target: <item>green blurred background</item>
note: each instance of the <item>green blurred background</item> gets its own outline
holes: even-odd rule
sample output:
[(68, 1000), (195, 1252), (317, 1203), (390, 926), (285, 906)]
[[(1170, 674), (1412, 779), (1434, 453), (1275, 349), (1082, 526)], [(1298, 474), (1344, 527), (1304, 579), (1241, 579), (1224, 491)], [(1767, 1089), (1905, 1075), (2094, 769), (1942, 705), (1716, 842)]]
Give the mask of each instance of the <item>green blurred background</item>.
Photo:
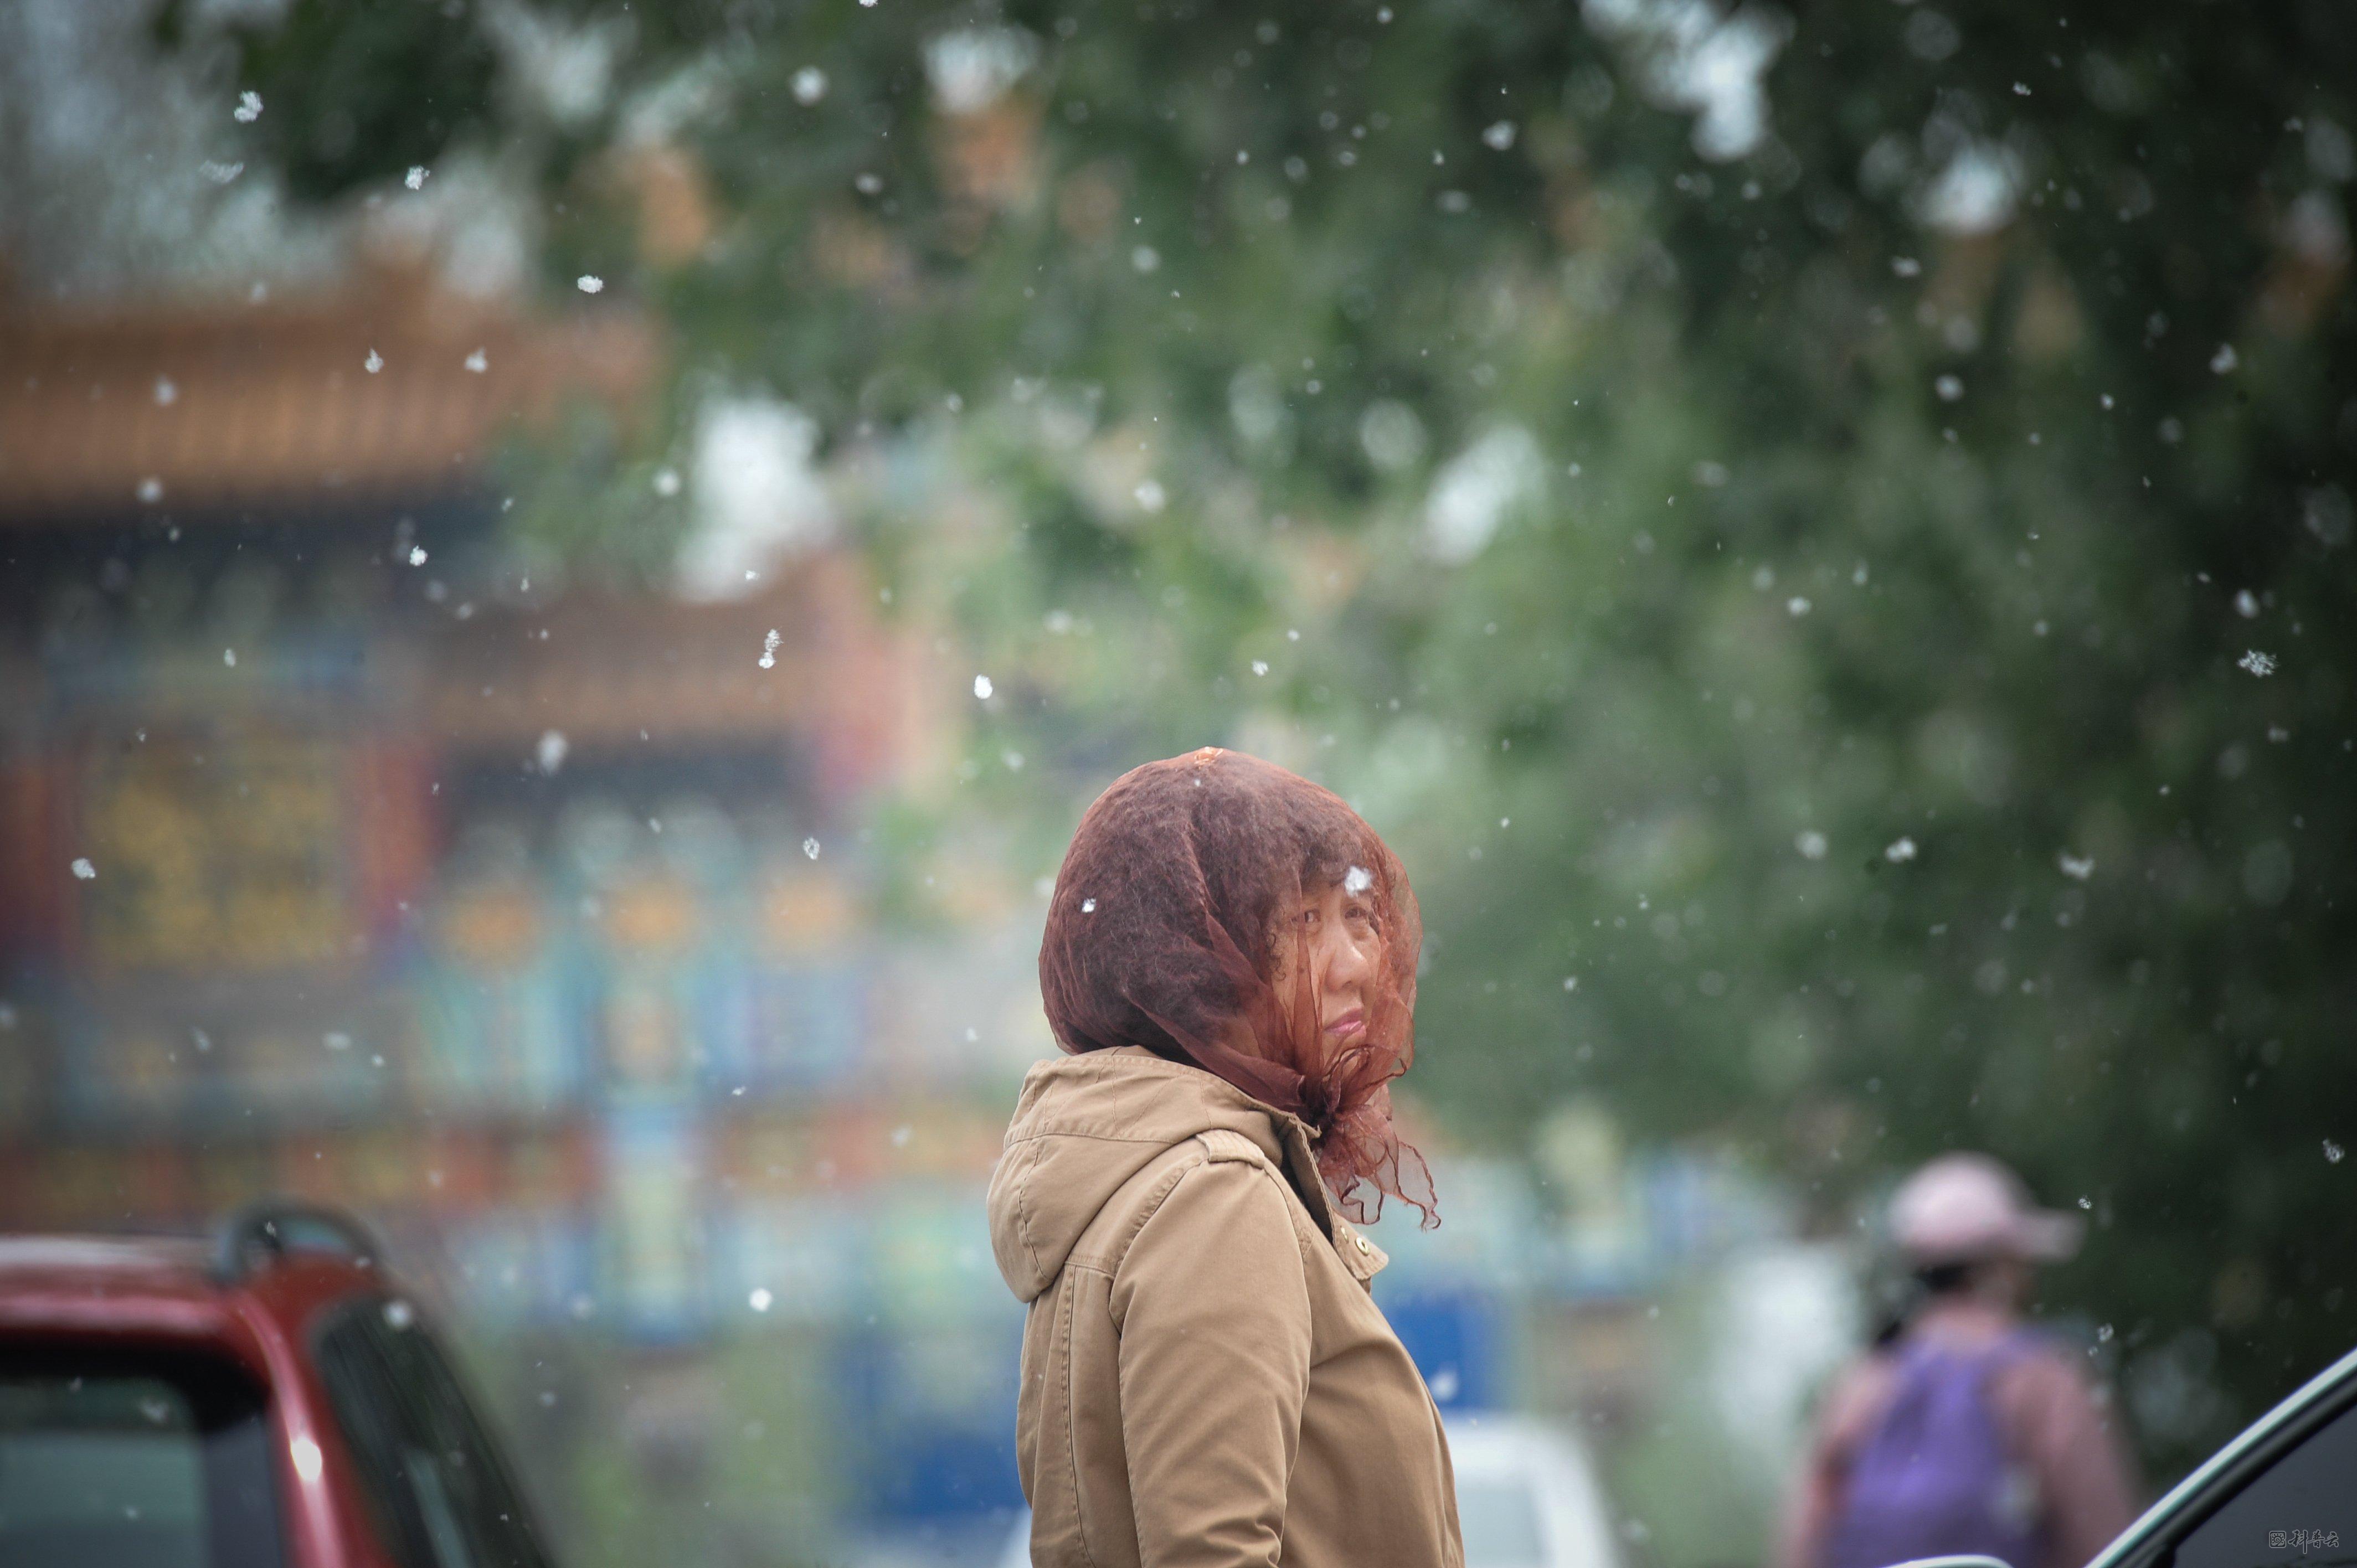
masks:
[[(0, 1125), (15, 1225), (182, 1219), (269, 1180), (408, 1215), (582, 1564), (698, 1548), (711, 1562), (783, 1562), (866, 1480), (829, 1470), (817, 1384), (867, 1350), (789, 1347), (861, 1315), (817, 1283), (802, 1326), (745, 1338), (748, 1281), (858, 1269), (877, 1301), (999, 1355), (996, 1286), (963, 1217), (1024, 1062), (1048, 1048), (1030, 971), (1045, 887), (1081, 808), (1132, 764), (1214, 742), (1285, 762), (1351, 800), (1409, 866), (1428, 931), (1410, 1112), (1443, 1157), (1442, 1230), (1486, 1222), (1449, 1162), (1524, 1193), (1567, 1273), (1514, 1339), (1544, 1399), (1596, 1420), (1634, 1549), (1677, 1566), (1750, 1562), (1828, 1323), (1871, 1310), (1872, 1285), (1757, 1331), (1784, 1380), (1746, 1406), (1725, 1366), (1676, 1349), (1776, 1289), (1727, 1262), (1760, 1237), (1846, 1281), (1869, 1265), (1872, 1204), (1912, 1161), (1952, 1146), (1989, 1149), (2093, 1222), (2050, 1309), (2087, 1334), (2158, 1484), (2350, 1345), (2356, 1084), (2356, 320), (2348, 293), (2357, 27), (2338, 5), (1805, 3), (919, 5), (907, 0), (34, 0), (0, 18), (0, 369), (10, 856)], [(424, 1149), (490, 1147), (474, 1208), (417, 1186)], [(1664, 1240), (1680, 1181), (1709, 1192), (1703, 1241)], [(515, 1108), (489, 1132), (455, 1112), (490, 1072)], [(495, 1310), (461, 1243), (494, 1232), (481, 1267), (527, 1280)], [(256, 1038), (241, 1079), (185, 1031)], [(332, 1068), (252, 1133), (249, 1098)], [(403, 1088), (357, 1070), (377, 1030)], [(1707, 1508), (1690, 1497), (1698, 1462), (1730, 1477)]]

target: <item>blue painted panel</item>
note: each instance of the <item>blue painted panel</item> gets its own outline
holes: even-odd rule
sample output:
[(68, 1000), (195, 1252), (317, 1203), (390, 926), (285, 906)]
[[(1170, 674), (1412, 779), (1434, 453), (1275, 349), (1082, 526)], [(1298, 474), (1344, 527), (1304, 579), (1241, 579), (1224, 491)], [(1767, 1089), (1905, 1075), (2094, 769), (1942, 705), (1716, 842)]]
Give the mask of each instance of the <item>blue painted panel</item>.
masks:
[(1384, 1296), (1380, 1305), (1432, 1391), (1436, 1402), (1444, 1411), (1493, 1409), (1501, 1405), (1504, 1343), (1502, 1302), (1485, 1293), (1422, 1291)]

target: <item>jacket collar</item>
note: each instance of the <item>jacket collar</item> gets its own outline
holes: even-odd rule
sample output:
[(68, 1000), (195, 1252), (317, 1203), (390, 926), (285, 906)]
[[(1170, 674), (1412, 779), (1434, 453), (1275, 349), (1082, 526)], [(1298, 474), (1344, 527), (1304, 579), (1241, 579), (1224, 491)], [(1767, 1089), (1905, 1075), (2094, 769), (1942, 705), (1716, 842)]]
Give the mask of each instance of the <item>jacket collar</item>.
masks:
[(1346, 1270), (1364, 1284), (1389, 1262), (1387, 1254), (1351, 1224), (1336, 1208), (1317, 1164), (1315, 1134), (1302, 1118), (1251, 1100), (1266, 1112), (1281, 1147), (1264, 1145), (1264, 1152), (1293, 1176), (1293, 1184), (1320, 1231), (1329, 1237)]

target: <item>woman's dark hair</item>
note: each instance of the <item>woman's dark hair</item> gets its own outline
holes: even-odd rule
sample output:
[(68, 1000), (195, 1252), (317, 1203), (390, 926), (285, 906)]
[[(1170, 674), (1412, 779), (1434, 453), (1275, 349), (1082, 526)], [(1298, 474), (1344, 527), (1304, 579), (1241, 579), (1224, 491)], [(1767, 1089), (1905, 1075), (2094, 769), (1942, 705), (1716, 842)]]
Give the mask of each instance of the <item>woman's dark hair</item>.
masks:
[(1975, 1286), (1985, 1267), (1978, 1259), (1929, 1264), (1914, 1270), (1895, 1284), (1883, 1288), (1871, 1341), (1877, 1349), (1890, 1347), (1901, 1337), (1917, 1315), (1933, 1300), (1967, 1292)]
[(1972, 1287), (1979, 1274), (1980, 1265), (1975, 1262), (1968, 1260), (1944, 1262), (1926, 1266), (1914, 1271), (1913, 1279), (1925, 1296), (1932, 1297), (1958, 1294)]

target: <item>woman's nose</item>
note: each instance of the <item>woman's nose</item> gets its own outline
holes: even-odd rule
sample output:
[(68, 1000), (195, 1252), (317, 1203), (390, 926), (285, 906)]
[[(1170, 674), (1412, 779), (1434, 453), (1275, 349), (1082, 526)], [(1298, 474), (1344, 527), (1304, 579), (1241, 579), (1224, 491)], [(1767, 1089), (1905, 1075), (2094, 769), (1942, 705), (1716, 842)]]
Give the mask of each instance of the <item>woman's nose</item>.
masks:
[(1368, 950), (1349, 935), (1343, 933), (1333, 941), (1326, 968), (1326, 981), (1329, 988), (1338, 990), (1362, 984), (1372, 966)]

